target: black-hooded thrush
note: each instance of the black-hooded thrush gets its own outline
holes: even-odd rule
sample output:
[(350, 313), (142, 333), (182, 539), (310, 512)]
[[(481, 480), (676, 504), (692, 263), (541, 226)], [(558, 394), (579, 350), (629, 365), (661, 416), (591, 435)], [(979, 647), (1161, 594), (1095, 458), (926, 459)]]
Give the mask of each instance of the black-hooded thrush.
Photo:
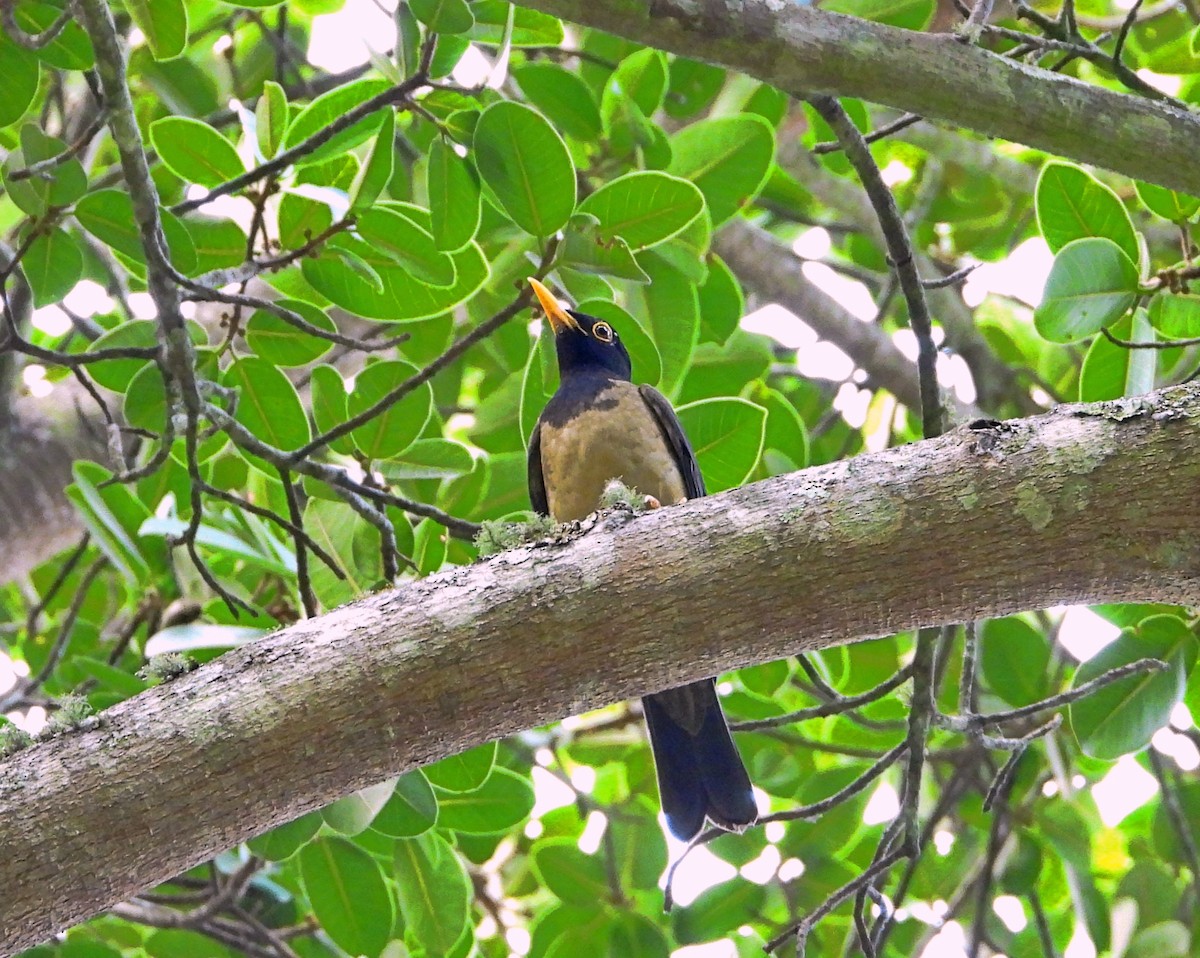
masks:
[[(560, 522), (580, 519), (598, 509), (604, 488), (614, 479), (666, 506), (706, 494), (694, 452), (669, 401), (650, 385), (633, 385), (630, 355), (609, 322), (561, 307), (551, 292), (537, 280), (529, 279), (554, 333), (560, 383), (533, 430), (528, 451), (528, 485), (533, 509)], [(706, 818), (722, 828), (739, 831), (756, 822), (757, 810), (750, 780), (727, 726), (712, 678), (646, 696), (642, 699), (654, 757), (662, 807), (670, 832), (688, 842), (702, 830)]]

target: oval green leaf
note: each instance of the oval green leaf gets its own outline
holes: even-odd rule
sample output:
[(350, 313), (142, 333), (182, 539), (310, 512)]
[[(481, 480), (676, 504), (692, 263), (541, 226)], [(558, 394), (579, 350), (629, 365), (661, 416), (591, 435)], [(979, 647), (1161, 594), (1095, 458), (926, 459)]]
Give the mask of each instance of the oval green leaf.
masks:
[[(356, 107), (390, 87), (389, 81), (379, 78), (365, 78), (340, 86), (318, 97), (298, 114), (288, 127), (282, 147), (286, 150), (298, 145)], [(378, 115), (368, 115), (333, 137), (296, 163), (306, 165), (327, 161), (346, 152), (370, 138), (378, 129), (382, 118)]]
[(709, 493), (715, 493), (740, 485), (754, 470), (763, 446), (767, 410), (757, 404), (738, 398), (713, 398), (698, 401), (681, 407), (677, 410), (680, 421), (692, 445)]
[(766, 120), (757, 115), (743, 114), (706, 120), (691, 124), (670, 138), (672, 157), (666, 171), (692, 181), (704, 194), (714, 228), (720, 226), (756, 195), (768, 176), (774, 154), (774, 130)]
[(1051, 651), (1049, 643), (1041, 633), (1019, 616), (985, 621), (980, 628), (978, 639), (980, 646), (979, 654), (981, 671), (987, 688), (1012, 706), (1024, 706), (1039, 700), (1047, 694)]
[(481, 215), (481, 190), (474, 171), (466, 161), (456, 153), (452, 145), (439, 137), (431, 145), (427, 168), (427, 191), (430, 208), (432, 234), (437, 249), (452, 252), (462, 248), (473, 239), (479, 227)]
[(1154, 184), (1135, 181), (1135, 188), (1140, 200), (1151, 212), (1174, 223), (1183, 223), (1200, 211), (1200, 198), (1187, 194), (1179, 193)]
[(153, 147), (167, 167), (183, 180), (211, 189), (244, 173), (245, 167), (234, 145), (205, 122), (188, 117), (168, 116), (155, 121), (150, 127), (150, 137)]
[[(432, 410), (432, 390), (428, 382), (424, 382), (386, 409), (350, 434), (355, 445), (364, 456), (370, 459), (389, 458), (403, 451), (421, 434)], [(357, 416), (382, 399), (419, 371), (415, 366), (401, 361), (383, 361), (370, 364), (357, 375), (353, 391), (348, 398), (347, 409), (349, 417)]]
[(586, 198), (580, 205), (580, 211), (595, 215), (600, 221), (600, 237), (605, 241), (619, 236), (635, 251), (655, 245), (681, 232), (704, 209), (704, 196), (691, 181), (657, 171), (640, 171), (627, 174), (611, 181)]
[(358, 216), (356, 227), (360, 237), (373, 248), (386, 254), (417, 279), (432, 286), (443, 288), (452, 288), (456, 280), (456, 270), (451, 256), (437, 247), (431, 234), (407, 217), (392, 209), (374, 208), (362, 211)]
[(1132, 262), (1138, 263), (1140, 254), (1135, 231), (1129, 215), (1122, 202), (1112, 190), (1079, 166), (1061, 161), (1051, 161), (1043, 167), (1036, 186), (1035, 203), (1039, 227), (1052, 252), (1057, 253), (1073, 240), (1091, 237), (1106, 237), (1123, 250)]
[(1126, 632), (1078, 668), (1073, 683), (1074, 688), (1080, 686), (1113, 668), (1145, 658), (1159, 659), (1168, 665), (1165, 671), (1140, 673), (1110, 684), (1070, 706), (1069, 712), (1072, 729), (1085, 754), (1100, 759), (1113, 759), (1145, 747), (1158, 729), (1167, 724), (1173, 709), (1183, 698), (1188, 674), (1197, 660), (1197, 638), (1182, 619), (1171, 615), (1157, 615), (1144, 620), (1133, 630)]
[(537, 61), (512, 68), (512, 74), (528, 100), (550, 120), (556, 128), (566, 135), (585, 142), (592, 142), (599, 138), (602, 131), (600, 112), (592, 92), (578, 74), (548, 61)]
[(424, 771), (432, 784), (445, 790), (459, 792), (470, 792), (481, 787), (490, 775), (495, 762), (496, 744), (491, 742), (443, 759), (425, 767)]
[(424, 833), (434, 826), (437, 820), (438, 808), (436, 796), (426, 777), (419, 768), (400, 777), (390, 798), (372, 822), (372, 828), (385, 835), (396, 838), (411, 838)]
[[(333, 342), (310, 334), (292, 325), (271, 311), (261, 309), (252, 314), (246, 325), (246, 341), (257, 355), (279, 366), (290, 367), (306, 365), (317, 360), (332, 348)], [(277, 302), (279, 306), (297, 313), (311, 325), (331, 333), (336, 332), (336, 326), (325, 311), (316, 306), (299, 300), (284, 299)]]
[(502, 101), (489, 106), (480, 117), (474, 133), (474, 156), (480, 173), (514, 223), (540, 239), (549, 236), (564, 226), (574, 210), (576, 197), (575, 170), (565, 144), (543, 116), (531, 108), (511, 101)]
[(468, 32), (474, 24), (474, 16), (465, 0), (409, 0), (408, 5), (415, 17), (435, 33), (460, 34)]
[(322, 929), (337, 946), (350, 955), (378, 955), (388, 942), (395, 917), (391, 896), (379, 864), (371, 855), (343, 838), (325, 838), (308, 843), (299, 853), (300, 872), (305, 892)]
[(39, 308), (59, 301), (74, 287), (82, 275), (83, 255), (75, 238), (62, 230), (56, 228), (40, 234), (33, 239), (20, 262), (32, 292), (34, 307)]
[(1130, 257), (1111, 239), (1094, 237), (1074, 240), (1062, 248), (1056, 256), (1045, 286), (1042, 303), (1035, 312), (1035, 327), (1044, 338), (1053, 342), (1070, 343), (1096, 333), (1120, 319), (1135, 303), (1138, 293), (1138, 271)]
[(180, 56), (186, 48), (188, 32), (187, 8), (183, 0), (127, 0), (126, 7), (136, 24), (145, 36), (147, 45), (156, 60), (168, 60)]
[(234, 362), (222, 374), (222, 384), (238, 391), (235, 418), (258, 438), (280, 450), (292, 451), (305, 445), (311, 437), (308, 419), (294, 386), (275, 365), (259, 357), (245, 357)]
[(448, 842), (437, 833), (428, 833), (412, 839), (401, 839), (396, 842), (394, 876), (406, 929), (429, 956), (449, 955), (467, 927), (473, 895), (470, 879), (461, 860)]
[(481, 788), (468, 793), (446, 792), (439, 794), (439, 827), (471, 834), (492, 834), (508, 830), (523, 821), (533, 808), (534, 798), (532, 787), (526, 778), (505, 768), (495, 768)]

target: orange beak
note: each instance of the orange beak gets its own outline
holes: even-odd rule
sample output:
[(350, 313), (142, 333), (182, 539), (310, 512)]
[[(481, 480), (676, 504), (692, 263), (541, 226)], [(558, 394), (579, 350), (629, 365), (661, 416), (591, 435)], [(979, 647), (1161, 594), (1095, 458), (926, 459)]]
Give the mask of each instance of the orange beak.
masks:
[(556, 336), (569, 329), (576, 331), (583, 331), (581, 325), (567, 311), (563, 309), (549, 289), (535, 278), (530, 277), (528, 280)]

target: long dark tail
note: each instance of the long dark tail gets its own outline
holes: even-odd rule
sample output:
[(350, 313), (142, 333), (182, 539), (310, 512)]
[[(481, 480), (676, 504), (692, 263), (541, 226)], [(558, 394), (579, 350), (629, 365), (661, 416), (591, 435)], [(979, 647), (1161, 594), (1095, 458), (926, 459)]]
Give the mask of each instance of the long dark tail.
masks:
[(757, 810), (749, 777), (729, 731), (715, 689), (715, 681), (710, 679), (646, 697), (642, 699), (656, 765), (662, 807), (670, 831), (679, 839), (689, 841), (701, 831), (706, 817), (722, 828), (739, 831), (757, 821)]

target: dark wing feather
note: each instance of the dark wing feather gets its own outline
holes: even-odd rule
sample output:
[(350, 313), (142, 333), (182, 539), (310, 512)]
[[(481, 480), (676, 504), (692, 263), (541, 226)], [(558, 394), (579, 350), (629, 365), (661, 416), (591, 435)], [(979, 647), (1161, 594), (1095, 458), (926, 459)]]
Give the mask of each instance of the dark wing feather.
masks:
[(548, 499), (544, 479), (541, 455), (541, 423), (539, 422), (535, 427), (531, 436), (527, 456), (527, 476), (529, 495), (533, 510), (540, 515), (549, 516)]
[(703, 480), (691, 445), (671, 404), (660, 392), (648, 385), (641, 385), (639, 389), (639, 393), (657, 422), (683, 478), (686, 494), (689, 499), (698, 498), (706, 494)]

